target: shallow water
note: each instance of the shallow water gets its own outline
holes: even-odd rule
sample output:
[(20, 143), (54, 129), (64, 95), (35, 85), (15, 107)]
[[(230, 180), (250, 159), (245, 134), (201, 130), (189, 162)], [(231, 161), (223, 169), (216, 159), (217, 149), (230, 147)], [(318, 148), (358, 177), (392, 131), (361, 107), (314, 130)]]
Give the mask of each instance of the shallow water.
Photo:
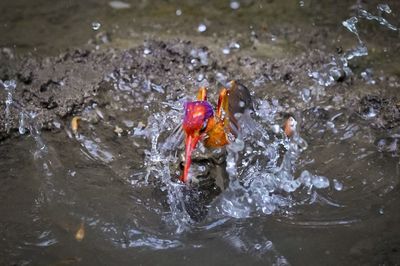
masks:
[[(35, 115), (10, 102), (8, 107), (23, 114), (19, 137), (8, 138), (0, 143), (0, 191), (1, 265), (54, 265), (77, 264), (89, 265), (132, 264), (196, 264), (210, 263), (215, 265), (264, 264), (286, 265), (399, 264), (399, 184), (398, 127), (381, 129), (371, 125), (382, 123), (380, 113), (383, 109), (372, 104), (365, 111), (353, 103), (366, 91), (387, 97), (398, 96), (398, 84), (390, 85), (378, 76), (397, 73), (398, 33), (373, 21), (359, 19), (357, 31), (359, 38), (342, 26), (342, 22), (352, 17), (352, 1), (319, 4), (309, 1), (289, 4), (243, 1), (235, 12), (228, 3), (207, 7), (195, 1), (186, 3), (154, 3), (143, 1), (127, 10), (113, 10), (107, 3), (70, 1), (64, 19), (56, 16), (63, 4), (32, 9), (23, 1), (6, 4), (11, 11), (2, 19), (5, 27), (19, 28), (18, 24), (45, 25), (50, 21), (67, 29), (65, 34), (54, 28), (45, 28), (40, 39), (11, 30), (5, 31), (2, 46), (17, 44), (16, 53), (51, 54), (72, 46), (82, 46), (100, 30), (113, 28), (113, 42), (93, 45), (127, 47), (148, 38), (171, 38), (183, 36), (223, 51), (232, 39), (242, 44), (239, 49), (233, 44), (228, 52), (248, 54), (262, 58), (271, 56), (271, 46), (275, 59), (307, 48), (304, 38), (296, 37), (296, 44), (290, 37), (294, 32), (279, 29), (279, 25), (288, 25), (298, 22), (303, 31), (319, 26), (331, 29), (327, 34), (330, 41), (326, 43), (317, 38), (315, 46), (329, 51), (338, 44), (343, 45), (344, 53), (339, 55), (332, 52), (332, 61), (321, 69), (303, 69), (307, 80), (299, 86), (286, 85), (278, 89), (262, 90), (263, 86), (275, 87), (262, 79), (246, 85), (253, 92), (254, 112), (243, 120), (242, 134), (236, 143), (229, 146), (226, 166), (219, 173), (215, 164), (207, 165), (214, 176), (225, 176), (229, 187), (208, 194), (203, 191), (191, 191), (177, 181), (182, 145), (175, 130), (181, 123), (184, 98), (159, 84), (111, 73), (106, 78), (113, 90), (102, 96), (110, 103), (105, 106), (89, 105), (83, 112), (78, 134), (72, 132), (68, 121), (58, 121), (60, 129), (52, 132), (40, 132), (35, 121)], [(284, 138), (281, 128), (284, 112), (292, 112), (297, 122), (297, 133), (293, 139)], [(348, 91), (340, 93), (335, 88), (336, 81), (343, 73), (365, 77), (362, 83), (348, 83)], [(211, 90), (210, 99), (216, 99), (217, 87), (205, 77), (196, 77), (193, 87), (183, 93), (189, 98), (195, 94), (195, 85), (208, 84)], [(267, 28), (254, 45), (248, 27), (254, 24), (256, 32), (265, 24)], [(194, 64), (209, 64), (201, 49), (193, 51)], [(389, 3), (394, 13), (387, 18), (395, 25), (399, 20), (395, 4)], [(206, 23), (205, 36), (199, 35), (197, 28), (200, 23)], [(173, 20), (175, 28), (166, 31), (164, 23)], [(227, 81), (223, 73), (215, 74), (220, 84)], [(92, 31), (92, 21), (101, 23), (100, 29)], [(83, 18), (72, 11), (83, 9), (87, 15)], [(376, 2), (366, 6), (376, 14)], [(366, 44), (369, 54), (365, 55), (360, 44)], [(84, 230), (83, 240), (76, 235), (79, 229)], [(70, 25), (76, 26), (76, 31), (67, 30)], [(144, 56), (151, 56), (151, 51), (144, 51)], [(156, 15), (156, 22), (148, 23)], [(177, 17), (176, 9), (183, 13)]]

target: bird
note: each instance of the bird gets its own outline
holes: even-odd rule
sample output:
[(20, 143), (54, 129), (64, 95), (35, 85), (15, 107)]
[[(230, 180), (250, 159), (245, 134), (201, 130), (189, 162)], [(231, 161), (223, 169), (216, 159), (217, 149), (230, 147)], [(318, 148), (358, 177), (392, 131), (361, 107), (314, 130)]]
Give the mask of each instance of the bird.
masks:
[(235, 80), (229, 82), (229, 89), (224, 87), (220, 91), (217, 106), (215, 112), (212, 105), (207, 98), (207, 88), (203, 87), (199, 88), (196, 100), (184, 103), (184, 116), (182, 126), (185, 136), (185, 162), (180, 180), (186, 184), (190, 183), (189, 171), (192, 160), (192, 154), (199, 142), (203, 142), (205, 147), (211, 149), (220, 148), (226, 146), (239, 136), (240, 126), (238, 122), (238, 116), (253, 108), (250, 91), (243, 85)]

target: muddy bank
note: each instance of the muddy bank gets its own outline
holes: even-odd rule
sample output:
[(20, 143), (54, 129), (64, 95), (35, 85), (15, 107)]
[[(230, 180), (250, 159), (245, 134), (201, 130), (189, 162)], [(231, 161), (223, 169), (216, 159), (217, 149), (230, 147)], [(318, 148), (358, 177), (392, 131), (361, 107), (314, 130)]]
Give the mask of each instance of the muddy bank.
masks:
[[(85, 107), (93, 105), (106, 106), (112, 104), (112, 98), (116, 96), (116, 91), (133, 90), (136, 95), (135, 101), (127, 101), (119, 108), (140, 109), (145, 105), (146, 100), (161, 101), (168, 95), (168, 99), (178, 99), (193, 95), (198, 86), (205, 85), (210, 87), (212, 95), (216, 95), (218, 88), (225, 82), (231, 79), (239, 79), (250, 88), (256, 96), (276, 98), (282, 102), (289, 112), (304, 111), (304, 106), (298, 103), (299, 93), (303, 88), (310, 87), (317, 82), (308, 75), (313, 71), (320, 70), (332, 60), (332, 56), (316, 50), (293, 57), (281, 59), (258, 59), (238, 54), (224, 56), (207, 47), (195, 45), (187, 41), (177, 41), (170, 42), (150, 41), (139, 47), (123, 51), (111, 49), (102, 51), (74, 50), (63, 53), (56, 57), (32, 58), (17, 59), (7, 50), (2, 51), (0, 59), (0, 80), (16, 80), (16, 88), (12, 94), (13, 102), (8, 116), (5, 111), (7, 92), (2, 88), (0, 96), (2, 100), (0, 104), (0, 137), (4, 138), (18, 132), (20, 108), (29, 113), (34, 112), (43, 129), (57, 130), (64, 125), (69, 125), (70, 116), (81, 114)], [(362, 115), (372, 110), (377, 114), (374, 125), (385, 128), (397, 128), (399, 120), (399, 106), (396, 95), (390, 94), (400, 83), (397, 76), (377, 75), (373, 84), (368, 84), (362, 72), (363, 60), (352, 62), (354, 74), (348, 75), (342, 73), (336, 77), (336, 82), (320, 96), (328, 101), (339, 94), (342, 98), (341, 102)]]

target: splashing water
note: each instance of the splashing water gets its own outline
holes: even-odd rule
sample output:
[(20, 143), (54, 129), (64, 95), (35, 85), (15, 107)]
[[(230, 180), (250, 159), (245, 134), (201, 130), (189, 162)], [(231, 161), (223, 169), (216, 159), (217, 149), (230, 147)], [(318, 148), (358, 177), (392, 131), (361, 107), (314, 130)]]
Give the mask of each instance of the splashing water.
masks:
[(25, 114), (24, 112), (20, 112), (19, 119), (19, 127), (18, 127), (20, 135), (24, 135), (26, 133), (26, 129)]
[[(309, 71), (309, 76), (315, 80), (316, 80), (319, 85), (327, 87), (333, 84), (337, 81), (342, 80), (353, 74), (349, 66), (349, 61), (357, 57), (368, 56), (368, 49), (366, 44), (362, 40), (360, 36), (357, 27), (358, 22), (359, 24), (359, 19), (375, 20), (381, 25), (389, 29), (394, 31), (398, 31), (398, 28), (390, 23), (384, 18), (381, 16), (376, 16), (363, 9), (358, 9), (358, 13), (357, 17), (352, 17), (342, 22), (342, 25), (348, 30), (356, 36), (358, 42), (355, 48), (353, 48), (345, 52), (342, 56), (338, 57), (333, 57), (332, 61), (324, 66), (323, 68), (317, 71)], [(392, 9), (386, 4), (379, 4), (377, 7), (378, 10), (383, 13), (390, 14)]]
[[(236, 170), (230, 172), (230, 185), (217, 206), (217, 211), (223, 214), (237, 218), (241, 218), (263, 214), (269, 215), (283, 208), (292, 206), (294, 202), (291, 198), (281, 193), (283, 191), (289, 193), (296, 191), (302, 184), (311, 188), (311, 184), (302, 181), (302, 177), (296, 178), (294, 175), (296, 161), (300, 153), (307, 148), (306, 142), (296, 133), (292, 140), (285, 137), (282, 129), (278, 128), (270, 129), (259, 120), (251, 120), (247, 117), (241, 121), (243, 126), (242, 130), (246, 148), (242, 145), (240, 149), (232, 148), (232, 143), (228, 148), (228, 167)], [(314, 188), (325, 188), (327, 185), (315, 185)], [(247, 125), (245, 121), (251, 121)], [(237, 153), (244, 151), (241, 155)], [(314, 177), (316, 183), (318, 178)]]
[(13, 94), (17, 86), (15, 80), (8, 80), (4, 82), (0, 80), (0, 83), (4, 88), (7, 92), (5, 115), (6, 115), (5, 121), (5, 127), (9, 133), (10, 127), (10, 119), (11, 109), (13, 108), (19, 111), (19, 123), (18, 130), (21, 135), (25, 134), (27, 129), (29, 130), (30, 136), (32, 136), (36, 144), (36, 149), (32, 152), (35, 162), (43, 169), (47, 176), (52, 176), (52, 161), (47, 157), (48, 153), (48, 148), (45, 143), (41, 135), (40, 129), (41, 127), (37, 119), (37, 114), (34, 112), (29, 112), (21, 105), (13, 99)]
[(16, 88), (16, 84), (15, 80), (7, 80), (3, 82), (4, 81), (0, 80), (0, 84), (7, 92), (7, 96), (5, 102), (6, 107), (5, 108), (5, 127), (7, 131), (7, 133), (9, 133), (10, 127), (10, 121), (9, 123), (10, 117), (10, 108), (13, 103), (13, 94)]
[[(364, 18), (368, 20), (374, 20), (378, 22), (381, 25), (388, 28), (389, 29), (394, 31), (398, 31), (398, 28), (387, 21), (386, 19), (381, 16), (377, 16), (373, 15), (367, 11), (363, 9), (360, 9), (359, 12), (358, 16), (361, 18)], [(391, 10), (389, 6), (387, 5), (378, 5), (377, 9), (385, 13), (391, 13)]]
[(351, 32), (356, 35), (357, 39), (358, 39), (359, 43), (363, 43), (362, 42), (358, 33), (358, 31), (356, 27), (356, 25), (358, 22), (358, 21), (357, 17), (352, 17), (342, 22), (342, 25), (348, 29)]
[[(171, 212), (164, 218), (168, 223), (171, 222), (177, 226), (176, 232), (183, 232), (187, 227), (191, 220), (185, 209), (183, 202), (184, 197), (183, 192), (184, 184), (178, 183), (176, 179), (177, 173), (171, 171), (172, 167), (169, 164), (177, 164), (177, 158), (173, 152), (178, 146), (182, 140), (182, 137), (173, 135), (164, 142), (160, 141), (160, 136), (168, 132), (171, 133), (173, 127), (179, 125), (181, 117), (180, 112), (174, 109), (167, 113), (158, 113), (149, 117), (148, 122), (148, 126), (143, 130), (142, 134), (146, 136), (151, 142), (151, 150), (146, 152), (145, 164), (147, 168), (146, 183), (150, 183), (150, 178), (154, 178), (162, 183), (161, 190), (167, 192), (167, 198)], [(175, 106), (178, 108), (182, 109), (182, 107)]]
[(378, 4), (377, 7), (378, 10), (385, 13), (390, 14), (392, 11), (388, 4)]
[(308, 73), (309, 77), (315, 80), (318, 86), (311, 87), (322, 92), (324, 89), (319, 86), (327, 87), (332, 86), (335, 82), (342, 81), (352, 75), (352, 71), (349, 65), (349, 61), (357, 57), (360, 57), (368, 55), (368, 51), (367, 47), (361, 39), (356, 26), (359, 21), (357, 17), (352, 17), (342, 22), (342, 25), (348, 29), (352, 33), (356, 36), (358, 42), (355, 48), (349, 50), (339, 56), (333, 56), (331, 62), (324, 65), (320, 70), (314, 71), (309, 70)]
[[(275, 126), (277, 117), (276, 105), (267, 105), (260, 100), (254, 114), (246, 113), (238, 119), (241, 126), (241, 134), (227, 146), (226, 166), (225, 170), (229, 178), (229, 185), (223, 193), (213, 200), (209, 209), (209, 215), (214, 218), (218, 216), (240, 218), (268, 215), (299, 203), (290, 194), (303, 187), (307, 188), (310, 194), (317, 189), (324, 189), (330, 186), (329, 180), (326, 176), (314, 175), (304, 170), (300, 176), (295, 175), (297, 158), (307, 147), (305, 140), (297, 133), (289, 140), (281, 128)], [(170, 209), (170, 213), (165, 219), (173, 222), (177, 227), (177, 232), (185, 231), (193, 221), (193, 217), (189, 214), (192, 206), (188, 205), (188, 197), (197, 197), (196, 192), (187, 193), (187, 187), (179, 182), (177, 178), (181, 173), (176, 166), (179, 161), (179, 154), (183, 152), (183, 133), (179, 131), (181, 120), (181, 106), (175, 104), (175, 108), (169, 111), (157, 113), (150, 116), (146, 127), (136, 136), (146, 136), (151, 142), (151, 148), (146, 154), (145, 164), (148, 171), (146, 178), (148, 183), (152, 180), (161, 181), (162, 190), (166, 192)], [(272, 122), (274, 127), (266, 126)]]
[(192, 60), (198, 60), (200, 62), (201, 66), (207, 66), (209, 63), (208, 52), (206, 50), (202, 49), (192, 49), (190, 53)]

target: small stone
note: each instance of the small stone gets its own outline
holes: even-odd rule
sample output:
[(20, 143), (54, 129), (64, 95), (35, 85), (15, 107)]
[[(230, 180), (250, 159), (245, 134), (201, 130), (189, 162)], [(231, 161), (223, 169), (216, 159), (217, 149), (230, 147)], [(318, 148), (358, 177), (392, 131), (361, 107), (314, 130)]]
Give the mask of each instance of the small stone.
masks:
[(123, 129), (118, 126), (115, 126), (114, 133), (115, 133), (120, 137), (122, 135), (123, 131)]

